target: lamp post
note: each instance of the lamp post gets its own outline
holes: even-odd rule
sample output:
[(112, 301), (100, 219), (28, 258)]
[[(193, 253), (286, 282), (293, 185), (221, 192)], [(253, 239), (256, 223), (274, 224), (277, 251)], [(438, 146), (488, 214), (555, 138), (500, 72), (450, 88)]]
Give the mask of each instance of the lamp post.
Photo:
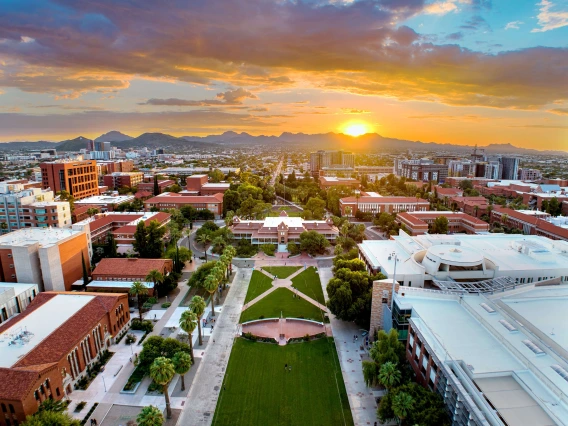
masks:
[(360, 190), (357, 189), (353, 192), (355, 193), (356, 203), (356, 212), (360, 211), (359, 210), (359, 202), (360, 194)]
[(101, 372), (101, 377), (103, 381), (103, 383), (105, 394), (107, 391), (106, 385), (103, 374)]
[(392, 286), (391, 303), (391, 313), (392, 315), (394, 304), (395, 285), (396, 281), (396, 268), (398, 260), (397, 254), (393, 251), (391, 254), (391, 258), (392, 256), (394, 260), (394, 270), (392, 282)]

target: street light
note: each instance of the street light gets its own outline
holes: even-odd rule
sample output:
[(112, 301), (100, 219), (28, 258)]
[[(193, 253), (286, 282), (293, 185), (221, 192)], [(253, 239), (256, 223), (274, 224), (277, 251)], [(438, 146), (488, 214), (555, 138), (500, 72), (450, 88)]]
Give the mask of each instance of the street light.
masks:
[(392, 282), (392, 286), (391, 305), (391, 313), (392, 315), (394, 304), (395, 284), (396, 282), (396, 269), (397, 263), (399, 260), (397, 254), (393, 251), (391, 254), (392, 259), (393, 257), (394, 263), (394, 270)]
[(107, 391), (106, 385), (103, 374), (101, 372), (101, 377), (103, 381), (103, 383), (105, 394)]
[(356, 203), (356, 212), (360, 211), (359, 210), (359, 202), (360, 194), (360, 190), (357, 189), (353, 192), (355, 193)]

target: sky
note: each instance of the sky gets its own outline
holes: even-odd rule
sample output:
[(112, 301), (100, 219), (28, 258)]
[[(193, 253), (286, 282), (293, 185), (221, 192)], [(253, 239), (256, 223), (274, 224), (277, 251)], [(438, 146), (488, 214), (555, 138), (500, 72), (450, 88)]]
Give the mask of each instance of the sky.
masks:
[(1, 0), (0, 5), (0, 141), (33, 140), (61, 140), (81, 135), (93, 138), (113, 129), (134, 136), (147, 132), (162, 132), (178, 136), (218, 134), (228, 130), (256, 135), (278, 135), (284, 132), (322, 133), (331, 132), (374, 132), (392, 138), (460, 144), (510, 143), (519, 147), (568, 150), (568, 0), (164, 0)]

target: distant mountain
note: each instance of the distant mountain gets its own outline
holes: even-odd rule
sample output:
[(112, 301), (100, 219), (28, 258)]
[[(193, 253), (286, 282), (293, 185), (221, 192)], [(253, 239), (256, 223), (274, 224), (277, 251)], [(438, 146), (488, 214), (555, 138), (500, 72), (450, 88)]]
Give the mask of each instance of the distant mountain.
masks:
[(80, 136), (70, 140), (66, 140), (56, 144), (54, 147), (59, 151), (78, 151), (82, 149), (87, 149), (87, 141), (91, 139)]
[[(375, 133), (366, 134), (358, 137), (354, 137), (339, 133), (311, 134), (285, 132), (278, 136), (269, 136), (263, 135), (253, 136), (245, 132), (240, 133), (229, 131), (219, 135), (177, 137), (162, 133), (146, 133), (134, 138), (117, 131), (112, 131), (98, 137), (98, 141), (110, 141), (112, 145), (123, 149), (138, 148), (147, 148), (151, 149), (162, 148), (166, 150), (177, 151), (189, 148), (197, 149), (215, 146), (239, 146), (252, 145), (282, 147), (288, 146), (300, 148), (319, 149), (343, 149), (351, 151), (370, 151), (383, 150), (387, 151), (402, 150), (468, 153), (474, 150), (473, 146), (454, 145), (447, 143), (443, 144), (432, 142), (413, 141), (384, 137)], [(76, 138), (57, 143), (44, 141), (34, 142), (16, 142), (0, 143), (0, 150), (36, 150), (50, 148), (56, 148), (59, 152), (72, 151), (76, 152), (86, 147), (87, 138), (80, 136)], [(478, 146), (489, 154), (548, 155), (568, 155), (568, 152), (558, 151), (541, 151), (516, 147), (510, 144), (493, 144), (486, 146)]]
[(117, 142), (131, 140), (134, 138), (118, 131), (112, 131), (108, 132), (96, 138), (95, 141), (100, 142)]

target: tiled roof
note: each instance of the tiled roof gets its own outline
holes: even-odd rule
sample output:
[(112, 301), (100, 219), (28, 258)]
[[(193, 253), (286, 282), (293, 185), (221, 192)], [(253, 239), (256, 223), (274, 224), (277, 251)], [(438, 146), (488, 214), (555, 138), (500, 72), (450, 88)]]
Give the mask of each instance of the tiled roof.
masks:
[(137, 219), (143, 216), (143, 213), (140, 213), (140, 215), (130, 215), (112, 214), (106, 215), (89, 223), (89, 227), (91, 232), (109, 224), (115, 222), (128, 223)]
[(165, 268), (165, 266), (173, 262), (169, 259), (153, 259), (131, 258), (103, 258), (92, 272), (93, 276), (101, 275), (108, 276), (131, 276), (129, 277), (146, 276), (151, 270), (155, 269), (161, 271)]
[(172, 195), (170, 194), (157, 196), (149, 199), (144, 202), (146, 203), (154, 203), (152, 204), (161, 203), (185, 203), (189, 204), (194, 203), (219, 203), (223, 201), (223, 193), (218, 193), (218, 194), (202, 196), (179, 196), (176, 194)]
[(415, 197), (405, 197), (401, 196), (387, 197), (363, 197), (358, 198), (358, 201), (356, 197), (347, 197), (340, 200), (343, 203), (356, 203), (363, 204), (367, 203), (388, 204), (399, 204), (403, 203), (412, 204), (421, 203), (425, 203), (430, 204), (427, 200), (422, 199), (418, 199)]
[(19, 400), (26, 396), (38, 377), (38, 371), (27, 371), (8, 368), (0, 368), (0, 382), (3, 386), (0, 386), (0, 399), (13, 400)]

